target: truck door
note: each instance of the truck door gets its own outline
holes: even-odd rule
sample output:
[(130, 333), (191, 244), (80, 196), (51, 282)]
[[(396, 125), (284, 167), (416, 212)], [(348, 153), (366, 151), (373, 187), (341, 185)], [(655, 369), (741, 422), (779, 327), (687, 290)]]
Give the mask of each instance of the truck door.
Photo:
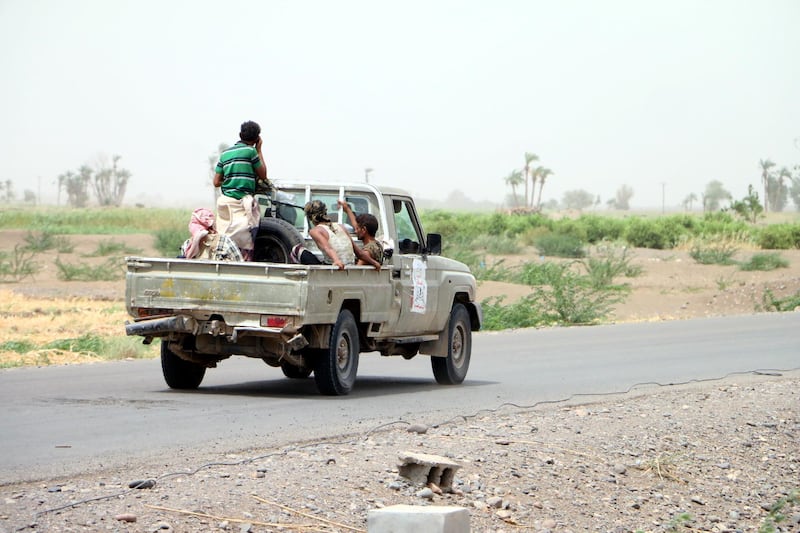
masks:
[(395, 300), (400, 306), (399, 320), (394, 330), (398, 333), (415, 334), (436, 333), (435, 319), (437, 308), (439, 285), (439, 274), (429, 267), (427, 256), (422, 253), (425, 243), (416, 211), (410, 199), (402, 198), (392, 198), (392, 204), (386, 206), (393, 211), (393, 220), (396, 233), (396, 240), (392, 262), (392, 278)]

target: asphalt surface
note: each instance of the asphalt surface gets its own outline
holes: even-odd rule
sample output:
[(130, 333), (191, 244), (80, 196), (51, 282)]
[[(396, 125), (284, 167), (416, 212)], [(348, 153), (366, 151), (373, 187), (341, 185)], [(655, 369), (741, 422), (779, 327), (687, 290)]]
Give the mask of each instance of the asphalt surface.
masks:
[(280, 370), (253, 359), (233, 358), (208, 371), (200, 390), (187, 392), (169, 390), (163, 382), (159, 360), (128, 361), (55, 367), (0, 370), (0, 450), (0, 484), (55, 478), (150, 461), (166, 466), (200, 453), (223, 454), (242, 450), (266, 448), (317, 438), (364, 432), (387, 422), (400, 420), (430, 424), (510, 403), (522, 406), (571, 398), (575, 401), (601, 394), (725, 377), (732, 374), (800, 369), (800, 312), (677, 321), (474, 334), (471, 368), (464, 385), (440, 386), (434, 382), (428, 356), (405, 360), (400, 357), (383, 358), (378, 354), (362, 354), (356, 386), (348, 397), (325, 397), (318, 395), (313, 379), (287, 380)]

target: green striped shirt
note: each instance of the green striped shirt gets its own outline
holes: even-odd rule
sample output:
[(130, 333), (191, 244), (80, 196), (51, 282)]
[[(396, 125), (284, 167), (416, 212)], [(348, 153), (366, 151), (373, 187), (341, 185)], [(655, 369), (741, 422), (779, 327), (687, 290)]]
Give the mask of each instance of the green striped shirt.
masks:
[(231, 147), (222, 152), (220, 159), (215, 168), (215, 172), (223, 175), (223, 181), (221, 187), (222, 194), (231, 198), (240, 199), (246, 195), (255, 193), (257, 176), (256, 169), (263, 165), (255, 148), (240, 141)]

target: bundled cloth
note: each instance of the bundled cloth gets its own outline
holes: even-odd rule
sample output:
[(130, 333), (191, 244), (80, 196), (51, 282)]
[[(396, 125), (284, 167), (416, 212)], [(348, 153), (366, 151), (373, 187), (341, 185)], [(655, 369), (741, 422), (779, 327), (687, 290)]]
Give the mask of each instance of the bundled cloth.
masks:
[(185, 241), (181, 249), (182, 256), (188, 259), (204, 259), (224, 261), (244, 261), (242, 253), (234, 241), (226, 235), (219, 234), (215, 227), (215, 214), (207, 208), (198, 208), (193, 211), (189, 226), (190, 238)]

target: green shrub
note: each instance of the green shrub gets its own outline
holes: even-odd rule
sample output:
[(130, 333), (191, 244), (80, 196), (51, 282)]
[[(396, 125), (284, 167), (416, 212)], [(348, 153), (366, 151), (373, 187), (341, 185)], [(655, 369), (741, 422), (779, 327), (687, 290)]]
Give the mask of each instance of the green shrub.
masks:
[(604, 241), (615, 241), (621, 239), (624, 233), (626, 225), (624, 220), (609, 217), (605, 217), (594, 215), (583, 215), (578, 219), (578, 223), (583, 226), (587, 243), (594, 244)]
[(483, 301), (484, 322), (483, 327), (489, 330), (559, 324), (587, 324), (599, 322), (608, 316), (613, 305), (624, 300), (628, 293), (624, 288), (594, 287), (590, 277), (578, 274), (572, 269), (573, 262), (561, 263), (527, 263), (507, 281), (531, 285), (532, 293), (513, 304), (503, 305), (503, 298), (491, 298)]
[(494, 236), (498, 236), (502, 235), (506, 232), (507, 228), (507, 221), (509, 217), (504, 215), (500, 213), (494, 213), (490, 216), (486, 226), (485, 231), (490, 235)]
[(514, 213), (507, 216), (506, 227), (506, 233), (510, 236), (516, 236), (537, 229), (552, 230), (554, 222), (545, 215), (540, 213), (528, 214), (522, 214)]
[(620, 276), (635, 277), (641, 274), (643, 270), (641, 266), (631, 264), (632, 256), (626, 247), (615, 247), (607, 243), (597, 246), (594, 254), (591, 254), (580, 262), (586, 270), (590, 285), (594, 288), (608, 288), (612, 286), (614, 279)]
[(592, 286), (587, 279), (571, 271), (568, 264), (561, 265), (561, 274), (548, 286), (540, 286), (534, 287), (534, 293), (530, 298), (549, 320), (563, 324), (588, 324), (598, 322), (608, 316), (614, 304), (624, 300), (626, 293), (622, 291), (610, 291), (603, 288), (599, 289)]
[(535, 327), (546, 324), (547, 320), (530, 296), (526, 296), (513, 304), (503, 305), (503, 297), (490, 298), (482, 301), (483, 318), (482, 329), (490, 331), (517, 328)]
[(98, 353), (102, 352), (105, 344), (101, 337), (88, 333), (80, 337), (69, 339), (59, 339), (49, 343), (44, 346), (45, 349), (54, 349), (75, 352), (89, 352)]
[(500, 260), (495, 262), (490, 265), (486, 265), (485, 260), (481, 259), (478, 263), (471, 271), (478, 281), (508, 281), (512, 278), (510, 270), (504, 266), (504, 260)]
[(525, 246), (534, 246), (537, 240), (544, 235), (550, 234), (551, 230), (542, 226), (537, 227), (532, 227), (525, 230), (525, 231), (518, 235), (518, 237)]
[(624, 235), (625, 240), (633, 247), (656, 249), (670, 249), (675, 247), (681, 239), (687, 232), (678, 220), (673, 220), (666, 218), (653, 220), (638, 218), (630, 219)]
[(554, 222), (552, 230), (554, 234), (569, 236), (574, 238), (584, 243), (587, 242), (587, 233), (586, 226), (578, 220), (566, 218), (564, 218)]
[[(800, 489), (793, 489), (785, 496), (781, 498), (774, 504), (764, 510), (768, 510), (768, 515), (763, 521), (758, 531), (760, 533), (775, 533), (778, 531), (789, 531), (793, 528), (791, 524), (792, 512), (792, 506), (800, 504)], [(780, 527), (780, 523), (790, 521), (786, 528)]]
[(770, 289), (766, 289), (762, 297), (762, 309), (766, 311), (775, 311), (780, 312), (793, 311), (796, 309), (800, 308), (800, 291), (792, 295), (782, 298), (776, 298), (774, 294)]
[(28, 277), (32, 277), (41, 270), (41, 265), (33, 260), (35, 253), (17, 244), (14, 248), (13, 255), (0, 251), (0, 282), (4, 282), (9, 281), (14, 282), (18, 282)]
[(176, 257), (180, 254), (180, 250), (182, 245), (188, 237), (188, 230), (181, 228), (165, 228), (155, 232), (155, 247), (164, 257)]
[(762, 228), (757, 235), (757, 243), (760, 248), (765, 249), (785, 249), (800, 248), (800, 224), (773, 224)]
[(113, 255), (132, 254), (132, 255), (141, 254), (142, 250), (140, 249), (129, 247), (125, 243), (112, 240), (100, 241), (95, 251), (87, 255), (87, 257), (100, 257)]
[(532, 286), (547, 285), (557, 282), (557, 278), (561, 276), (564, 270), (561, 265), (551, 262), (530, 262), (522, 265), (519, 270), (508, 280), (512, 282)]
[(462, 262), (474, 271), (483, 259), (482, 257), (474, 248), (471, 241), (465, 242), (464, 238), (458, 236), (445, 240), (443, 237), (442, 255), (449, 258)]
[[(693, 236), (706, 238), (720, 236), (731, 238), (738, 236), (736, 239), (742, 241), (750, 239), (753, 234), (753, 228), (743, 221), (736, 219), (727, 212), (714, 212), (710, 213), (705, 213), (693, 231)], [(741, 235), (748, 235), (747, 239), (741, 238)]]
[(685, 214), (680, 214), (676, 215), (671, 215), (668, 219), (672, 222), (670, 223), (680, 227), (684, 230), (689, 233), (694, 233), (699, 227), (699, 222), (697, 217), (693, 215)]
[(124, 269), (123, 258), (117, 257), (115, 258), (110, 258), (102, 264), (94, 266), (84, 263), (73, 264), (65, 263), (56, 258), (55, 263), (58, 269), (57, 276), (61, 281), (112, 281), (124, 278)]
[(550, 233), (540, 236), (535, 242), (535, 246), (541, 255), (555, 257), (579, 258), (585, 255), (584, 244), (579, 238), (570, 235)]
[(744, 271), (770, 271), (779, 268), (786, 268), (790, 265), (788, 261), (777, 253), (773, 252), (774, 253), (761, 253), (755, 254), (746, 262), (740, 263), (739, 268)]
[[(449, 232), (451, 236), (455, 236), (467, 240), (471, 240), (482, 234), (487, 233), (487, 229), (491, 215), (484, 213), (449, 213), (441, 218), (447, 222), (450, 227)], [(423, 222), (424, 227), (429, 231), (436, 231), (436, 223), (433, 230), (432, 230)]]
[(35, 347), (31, 342), (27, 341), (7, 341), (0, 344), (0, 351), (11, 351), (22, 354), (32, 351)]
[(485, 234), (477, 237), (471, 244), (472, 248), (483, 249), (494, 255), (513, 255), (522, 253), (522, 247), (518, 239), (502, 235), (491, 235)]
[(34, 252), (42, 252), (55, 248), (55, 234), (48, 229), (36, 233), (29, 231), (27, 233), (23, 238), (26, 244), (24, 249)]
[(62, 253), (71, 253), (74, 248), (74, 246), (68, 238), (55, 234), (51, 229), (46, 229), (36, 233), (30, 231), (25, 235), (24, 240), (26, 242), (25, 249), (34, 252), (41, 252), (55, 249)]
[(428, 232), (438, 233), (442, 235), (443, 242), (448, 242), (456, 236), (461, 234), (458, 222), (455, 217), (455, 213), (438, 210), (431, 210), (421, 212), (422, 223)]
[(730, 240), (724, 239), (720, 239), (714, 241), (695, 244), (690, 250), (689, 254), (697, 263), (704, 264), (730, 265), (735, 264), (733, 257), (738, 249)]

